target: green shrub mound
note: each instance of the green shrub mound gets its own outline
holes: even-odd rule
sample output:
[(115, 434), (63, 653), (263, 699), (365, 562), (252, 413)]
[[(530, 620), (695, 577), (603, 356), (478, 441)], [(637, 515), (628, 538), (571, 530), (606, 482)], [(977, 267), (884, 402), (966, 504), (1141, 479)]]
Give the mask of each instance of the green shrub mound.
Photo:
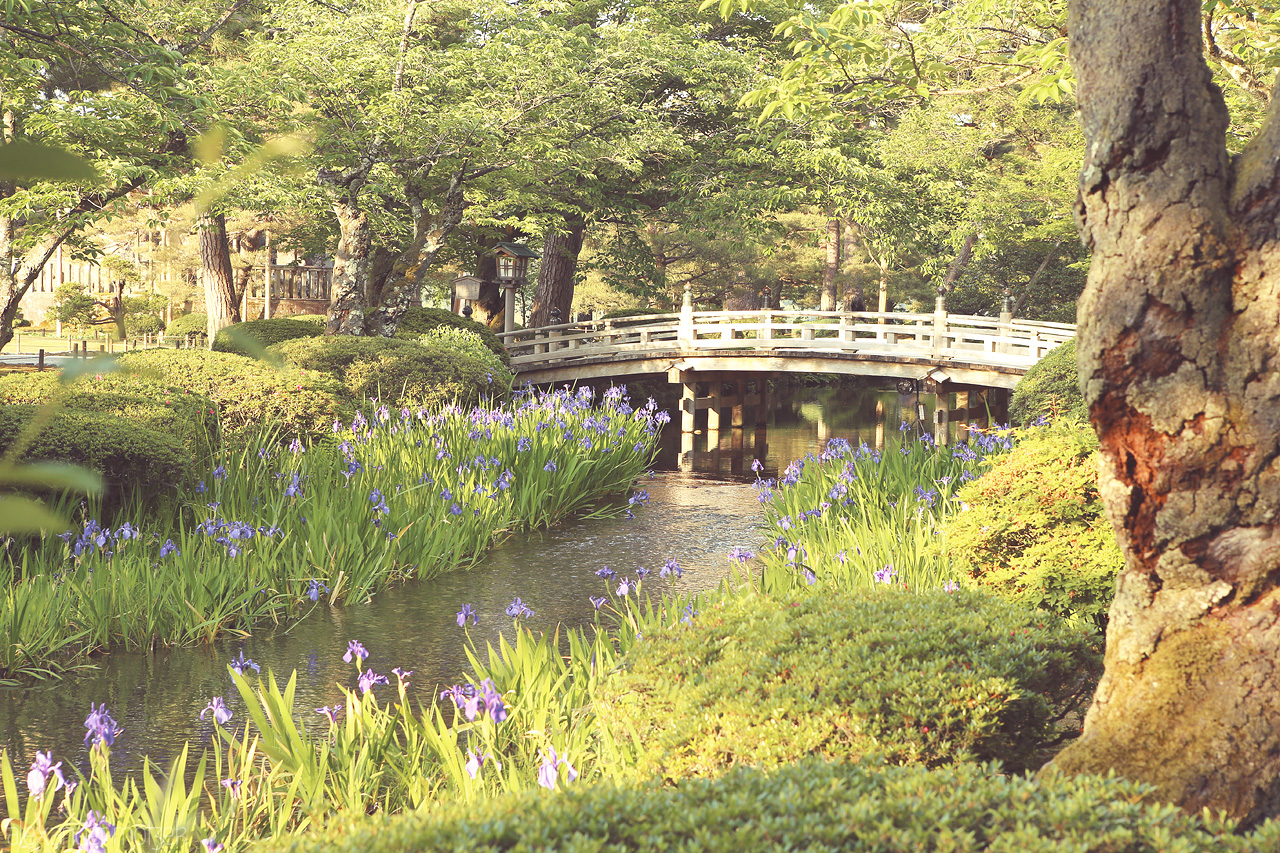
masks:
[(129, 353), (119, 359), (125, 368), (140, 375), (208, 397), (216, 406), (223, 437), (234, 444), (266, 427), (277, 428), (285, 436), (311, 435), (317, 437), (329, 435), (334, 419), (350, 417), (352, 407), (341, 385), (327, 374), (277, 367), (239, 355), (194, 349), (182, 350), (157, 349)]
[(950, 515), (945, 525), (945, 549), (957, 570), (1006, 598), (1066, 617), (1079, 617), (1100, 628), (1104, 626), (1123, 558), (1099, 496), (1097, 476), (1098, 439), (1091, 428), (1078, 422), (1066, 422), (1026, 434), (1009, 453), (1000, 457), (986, 474), (963, 487), (958, 496), (968, 508)]
[[(134, 422), (110, 415), (84, 411), (61, 411), (54, 414), (39, 431), (20, 458), (26, 462), (51, 461), (72, 463), (96, 470), (103, 475), (110, 493), (135, 492), (144, 496), (153, 495), (166, 485), (182, 482), (187, 478), (190, 455), (175, 437), (162, 431), (143, 427)], [(0, 454), (4, 454), (40, 410), (38, 406), (8, 405), (0, 409)]]
[(154, 378), (136, 374), (116, 372), (82, 377), (62, 394), (58, 393), (62, 387), (57, 374), (25, 372), (0, 376), (0, 405), (41, 405), (56, 396), (65, 410), (110, 415), (174, 437), (187, 449), (191, 464), (199, 464), (210, 458), (217, 444), (218, 424), (212, 401), (205, 396)]
[(716, 775), (736, 765), (775, 766), (813, 755), (843, 761), (876, 755), (892, 763), (935, 765), (967, 757), (999, 758), (1015, 770), (1039, 765), (1060, 741), (1072, 735), (1057, 725), (1064, 715), (1083, 713), (1101, 671), (1100, 641), (1089, 632), (980, 592), (910, 593), (884, 588), (863, 592), (812, 594), (791, 601), (747, 594), (699, 615), (691, 628), (644, 638), (624, 674), (606, 683), (597, 712), (610, 740), (622, 744), (631, 776), (675, 780)]
[(136, 317), (129, 321), (128, 326), (128, 333), (131, 335), (152, 335), (162, 333), (165, 329), (165, 323), (160, 317), (153, 315), (145, 315), (140, 317)]
[(233, 353), (243, 355), (256, 355), (265, 347), (288, 340), (318, 336), (322, 334), (323, 329), (314, 323), (286, 318), (255, 320), (238, 323), (218, 331), (211, 346), (214, 351)]
[(1076, 344), (1073, 338), (1056, 347), (1030, 368), (1016, 386), (1011, 397), (1009, 412), (1012, 422), (1027, 425), (1041, 417), (1087, 420), (1088, 414), (1079, 384), (1076, 363)]
[(538, 790), (391, 817), (360, 817), (306, 836), (274, 839), (257, 848), (263, 851), (393, 853), (404, 851), (728, 851), (832, 851), (892, 853), (992, 851), (996, 853), (1218, 853), (1241, 853), (1280, 849), (1280, 823), (1266, 823), (1247, 835), (1232, 835), (1232, 825), (1149, 801), (1150, 789), (1116, 779), (1052, 776), (1039, 780), (1002, 774), (995, 766), (961, 765), (946, 768), (880, 767), (808, 761), (771, 771), (741, 770), (716, 780), (692, 780), (676, 788), (582, 785), (560, 795)]
[(312, 323), (323, 327), (327, 319), (326, 315), (322, 314), (294, 314), (282, 319), (287, 319), (295, 321)]
[(203, 336), (207, 334), (208, 316), (204, 313), (191, 313), (174, 318), (165, 328), (166, 337), (184, 337), (190, 334), (197, 334)]
[(504, 360), (504, 365), (509, 365), (509, 355), (501, 341), (493, 331), (483, 324), (447, 310), (435, 308), (425, 308), (414, 306), (406, 310), (398, 325), (395, 337), (415, 340), (428, 331), (442, 326), (463, 329), (478, 334), (487, 348)]
[(486, 396), (499, 397), (504, 395), (510, 383), (509, 371), (484, 347), (478, 347), (480, 352), (470, 352), (445, 345), (426, 346), (403, 339), (331, 336), (290, 341), (272, 346), (267, 352), (280, 355), (287, 364), (299, 369), (327, 373), (339, 380), (349, 395), (358, 400), (374, 398), (399, 406), (428, 407), (455, 401), (462, 405), (473, 405)]

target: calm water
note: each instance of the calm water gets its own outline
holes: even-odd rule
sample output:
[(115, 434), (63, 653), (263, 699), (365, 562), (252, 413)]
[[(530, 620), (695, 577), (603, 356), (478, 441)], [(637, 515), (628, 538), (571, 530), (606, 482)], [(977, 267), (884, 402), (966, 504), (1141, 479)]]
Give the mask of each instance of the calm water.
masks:
[[(677, 559), (686, 573), (673, 587), (683, 591), (713, 590), (728, 572), (727, 552), (735, 546), (757, 547), (762, 537), (757, 527), (762, 517), (752, 480), (751, 460), (760, 455), (768, 474), (818, 448), (829, 437), (875, 442), (875, 400), (885, 401), (887, 438), (896, 441), (900, 420), (915, 421), (915, 400), (894, 393), (825, 389), (790, 389), (778, 396), (764, 435), (757, 435), (751, 418), (735, 452), (732, 431), (724, 429), (716, 452), (706, 452), (706, 435), (698, 435), (694, 458), (681, 461), (678, 419), (667, 428), (655, 473), (636, 485), (649, 491), (651, 503), (634, 517), (571, 522), (553, 530), (512, 537), (493, 550), (474, 569), (391, 589), (367, 603), (335, 608), (322, 606), (287, 630), (191, 649), (104, 656), (88, 671), (67, 679), (0, 690), (0, 742), (24, 769), (38, 750), (53, 750), (54, 758), (87, 767), (83, 722), (91, 703), (106, 703), (123, 729), (111, 754), (114, 773), (136, 771), (145, 755), (163, 764), (188, 740), (207, 743), (214, 727), (196, 718), (212, 696), (223, 696), (234, 713), (233, 725), (246, 719), (225, 666), (239, 651), (284, 679), (297, 670), (297, 707), (305, 713), (343, 700), (337, 685), (355, 686), (355, 668), (342, 660), (348, 640), (360, 640), (372, 653), (365, 666), (387, 675), (394, 666), (413, 671), (411, 690), (424, 704), (444, 686), (460, 681), (467, 668), (464, 631), (456, 625), (455, 614), (464, 602), (476, 606), (482, 622), (468, 631), (479, 648), (514, 630), (503, 610), (517, 595), (537, 613), (525, 623), (536, 631), (591, 623), (593, 610), (587, 596), (605, 594), (606, 583), (593, 573), (605, 564), (632, 578), (637, 565), (657, 570), (669, 558)], [(670, 587), (655, 574), (644, 582), (644, 592), (655, 595)], [(388, 697), (395, 688), (378, 688)]]

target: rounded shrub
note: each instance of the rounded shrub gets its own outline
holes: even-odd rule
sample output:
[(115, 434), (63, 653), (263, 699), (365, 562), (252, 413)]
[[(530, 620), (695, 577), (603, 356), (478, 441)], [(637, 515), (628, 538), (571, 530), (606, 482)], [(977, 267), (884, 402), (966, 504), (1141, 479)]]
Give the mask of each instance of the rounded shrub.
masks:
[(268, 853), (406, 853), (410, 851), (735, 851), (838, 851), (844, 853), (897, 851), (1059, 853), (1063, 851), (1205, 853), (1244, 853), (1280, 849), (1280, 822), (1269, 822), (1244, 835), (1208, 814), (1189, 815), (1153, 800), (1151, 788), (1114, 778), (1053, 776), (1037, 779), (1010, 775), (991, 765), (960, 765), (935, 769), (844, 764), (810, 760), (769, 771), (742, 769), (714, 780), (690, 780), (675, 787), (572, 783), (567, 791), (553, 796), (538, 789), (396, 815), (339, 818), (317, 832), (275, 838), (256, 848)]
[(1010, 402), (1009, 414), (1012, 422), (1027, 425), (1041, 417), (1087, 419), (1088, 414), (1078, 380), (1075, 339), (1073, 338), (1052, 349), (1025, 374), (1014, 389)]
[(430, 330), (443, 326), (468, 330), (479, 335), (487, 348), (504, 360), (504, 364), (509, 364), (509, 357), (503, 344), (494, 332), (483, 324), (444, 309), (413, 306), (406, 310), (399, 322), (395, 336), (399, 338), (416, 339)]
[[(134, 492), (147, 496), (166, 485), (182, 482), (189, 474), (190, 454), (174, 436), (163, 431), (144, 427), (133, 421), (111, 415), (85, 411), (64, 410), (57, 412), (44, 423), (19, 459), (24, 462), (53, 461), (72, 463), (96, 470), (103, 475), (110, 493)], [(42, 407), (23, 405), (8, 405), (0, 408), (0, 454), (5, 453)]]
[(348, 417), (352, 411), (351, 402), (340, 384), (328, 374), (276, 366), (235, 354), (209, 351), (156, 349), (128, 353), (120, 358), (124, 367), (134, 373), (208, 397), (216, 405), (223, 437), (233, 443), (266, 427), (278, 428), (284, 435), (309, 435), (316, 437), (328, 435), (334, 419)]
[(159, 316), (153, 315), (144, 315), (131, 319), (128, 324), (128, 330), (131, 335), (152, 335), (165, 331), (165, 323)]
[(342, 383), (350, 396), (357, 400), (373, 398), (409, 407), (430, 406), (457, 401), (460, 405), (471, 405), (486, 397), (503, 397), (510, 385), (510, 374), (505, 366), (469, 332), (453, 330), (465, 346), (458, 349), (442, 337), (437, 343), (425, 345), (409, 340), (373, 337), (331, 336), (290, 341), (272, 346), (268, 352), (280, 355), (287, 364), (301, 369), (329, 373)]
[(214, 351), (234, 353), (242, 355), (256, 355), (262, 349), (273, 344), (292, 339), (312, 337), (323, 334), (323, 329), (314, 323), (287, 318), (273, 318), (275, 319), (255, 320), (238, 323), (218, 331), (211, 346)]
[(191, 313), (174, 318), (165, 328), (166, 337), (174, 337), (179, 338), (194, 334), (203, 336), (207, 334), (208, 316), (204, 313)]
[(809, 594), (795, 600), (743, 594), (702, 612), (690, 628), (646, 636), (631, 655), (625, 672), (605, 683), (596, 712), (611, 741), (634, 746), (626, 775), (675, 781), (717, 775), (737, 765), (775, 767), (811, 756), (851, 761), (874, 756), (895, 764), (939, 765), (964, 758), (1001, 758), (1012, 770), (1038, 766), (1069, 733), (1056, 727), (1063, 714), (1084, 711), (1101, 671), (1101, 641), (1085, 628), (1074, 628), (1053, 617), (974, 591), (915, 593), (886, 589), (856, 592)]
[(326, 315), (322, 314), (298, 314), (294, 315), (290, 315), (286, 318), (279, 319), (287, 319), (295, 321), (312, 323), (323, 327), (327, 319)]
[(134, 373), (116, 372), (82, 377), (64, 389), (56, 373), (23, 372), (0, 376), (0, 405), (41, 405), (56, 397), (63, 408), (72, 411), (110, 415), (176, 438), (186, 450), (192, 463), (198, 464), (212, 455), (218, 443), (218, 423), (213, 402), (206, 396), (157, 378)]
[(949, 515), (944, 528), (945, 552), (956, 568), (979, 584), (1009, 599), (1066, 617), (1078, 617), (1103, 628), (1123, 559), (1099, 495), (1097, 473), (1098, 439), (1091, 428), (1078, 422), (1063, 422), (1025, 434), (1011, 452), (998, 457), (989, 472), (959, 490), (962, 511)]

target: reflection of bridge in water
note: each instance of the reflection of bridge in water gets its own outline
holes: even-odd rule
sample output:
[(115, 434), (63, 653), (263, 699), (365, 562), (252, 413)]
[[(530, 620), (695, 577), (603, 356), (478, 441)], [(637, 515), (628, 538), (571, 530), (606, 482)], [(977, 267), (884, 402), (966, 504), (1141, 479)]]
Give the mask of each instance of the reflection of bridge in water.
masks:
[[(768, 398), (766, 378), (777, 373), (821, 373), (896, 379), (900, 390), (934, 395), (933, 427), (936, 440), (943, 445), (951, 440), (951, 424), (984, 426), (1007, 421), (1008, 391), (1047, 351), (1076, 334), (1074, 325), (946, 313), (941, 297), (933, 314), (857, 312), (692, 311), (687, 299), (679, 313), (558, 324), (503, 334), (518, 379), (540, 385), (661, 373), (682, 387), (681, 413), (682, 451), (694, 452), (697, 414), (705, 409), (707, 447), (728, 454), (737, 473), (748, 425), (762, 442)], [(729, 432), (728, 449), (720, 449), (721, 432)], [(883, 443), (882, 422), (877, 444)]]

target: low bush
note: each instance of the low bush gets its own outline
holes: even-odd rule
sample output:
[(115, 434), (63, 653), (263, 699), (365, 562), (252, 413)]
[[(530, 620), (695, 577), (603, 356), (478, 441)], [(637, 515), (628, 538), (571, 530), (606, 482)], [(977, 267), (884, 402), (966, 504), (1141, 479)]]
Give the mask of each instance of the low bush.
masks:
[[(324, 372), (336, 377), (354, 399), (378, 398), (386, 402), (415, 408), (453, 402), (469, 406), (487, 396), (498, 398), (504, 397), (510, 384), (510, 372), (488, 349), (473, 344), (470, 351), (442, 343), (423, 345), (410, 340), (343, 336), (331, 336), (288, 341), (271, 347), (268, 352), (279, 354), (288, 364), (300, 369)], [(457, 329), (455, 334), (474, 341), (477, 336)]]
[(281, 318), (295, 321), (312, 323), (323, 327), (327, 319), (326, 315), (322, 314), (298, 314), (294, 315), (290, 315), (286, 318)]
[(339, 383), (327, 374), (284, 367), (280, 368), (239, 355), (201, 350), (156, 349), (130, 353), (121, 357), (121, 363), (132, 372), (209, 397), (216, 405), (223, 437), (235, 445), (265, 426), (277, 428), (285, 435), (328, 436), (334, 419), (351, 415), (352, 404)]
[(626, 673), (606, 683), (598, 708), (602, 727), (627, 756), (628, 775), (674, 781), (719, 774), (737, 765), (772, 767), (813, 756), (845, 761), (874, 755), (891, 763), (937, 765), (968, 757), (1000, 758), (1015, 770), (1038, 766), (1063, 739), (1073, 735), (1058, 726), (1063, 716), (1083, 712), (1101, 671), (1100, 640), (1084, 629), (1072, 629), (1052, 617), (974, 591), (912, 593), (884, 588), (876, 591), (779, 597), (740, 595), (700, 614), (689, 629), (646, 637), (631, 657)]
[(1123, 559), (1100, 499), (1097, 477), (1097, 439), (1092, 429), (1077, 422), (1066, 422), (1028, 433), (982, 477), (966, 485), (957, 495), (967, 508), (949, 516), (945, 526), (945, 551), (957, 570), (1004, 597), (1066, 617), (1081, 617), (1100, 629), (1104, 626)]
[(424, 308), (415, 306), (409, 308), (401, 318), (396, 333), (396, 338), (417, 339), (423, 334), (440, 326), (464, 329), (478, 334), (487, 348), (504, 360), (504, 364), (509, 365), (509, 357), (505, 347), (495, 333), (483, 324), (443, 309), (433, 308)]
[(194, 334), (202, 336), (207, 335), (208, 316), (204, 313), (191, 313), (174, 318), (165, 328), (166, 337), (175, 337), (179, 338)]
[[(182, 482), (189, 475), (190, 455), (175, 437), (163, 431), (141, 427), (135, 422), (111, 415), (82, 411), (59, 411), (47, 420), (20, 458), (24, 461), (56, 461), (77, 464), (100, 472), (106, 482), (109, 494), (135, 493), (144, 496), (158, 492), (162, 486)], [(6, 452), (40, 410), (38, 406), (8, 405), (0, 409), (0, 454)]]
[(993, 766), (964, 765), (932, 770), (916, 767), (880, 767), (808, 761), (769, 772), (744, 769), (717, 780), (694, 780), (675, 788), (593, 785), (555, 796), (541, 790), (391, 817), (378, 816), (349, 819), (308, 836), (273, 839), (259, 848), (263, 851), (393, 853), (403, 851), (648, 850), (759, 851), (1017, 851), (1021, 853), (1059, 853), (1063, 851), (1129, 851), (1133, 853), (1207, 853), (1275, 850), (1280, 842), (1280, 823), (1266, 823), (1248, 835), (1233, 835), (1233, 826), (1206, 815), (1190, 816), (1149, 800), (1150, 789), (1116, 779), (1056, 776), (1038, 780), (1006, 775)]
[(1075, 339), (1070, 339), (1052, 350), (1030, 368), (1014, 389), (1010, 402), (1009, 414), (1012, 422), (1027, 425), (1042, 417), (1064, 418), (1086, 420), (1088, 415), (1078, 380)]
[(159, 317), (152, 314), (133, 318), (128, 323), (128, 333), (131, 335), (152, 335), (165, 331), (165, 322)]
[(313, 337), (322, 334), (323, 329), (316, 324), (289, 318), (275, 318), (263, 320), (253, 320), (235, 324), (219, 331), (215, 336), (212, 346), (213, 351), (234, 353), (242, 355), (256, 355), (254, 344), (258, 350), (283, 341), (300, 338)]
[(36, 373), (26, 372), (0, 376), (0, 405), (40, 405), (57, 396), (65, 410), (110, 415), (174, 437), (185, 447), (193, 464), (200, 464), (211, 456), (217, 445), (218, 424), (212, 401), (203, 395), (156, 378), (118, 372), (82, 377), (61, 394), (62, 386), (56, 373)]

